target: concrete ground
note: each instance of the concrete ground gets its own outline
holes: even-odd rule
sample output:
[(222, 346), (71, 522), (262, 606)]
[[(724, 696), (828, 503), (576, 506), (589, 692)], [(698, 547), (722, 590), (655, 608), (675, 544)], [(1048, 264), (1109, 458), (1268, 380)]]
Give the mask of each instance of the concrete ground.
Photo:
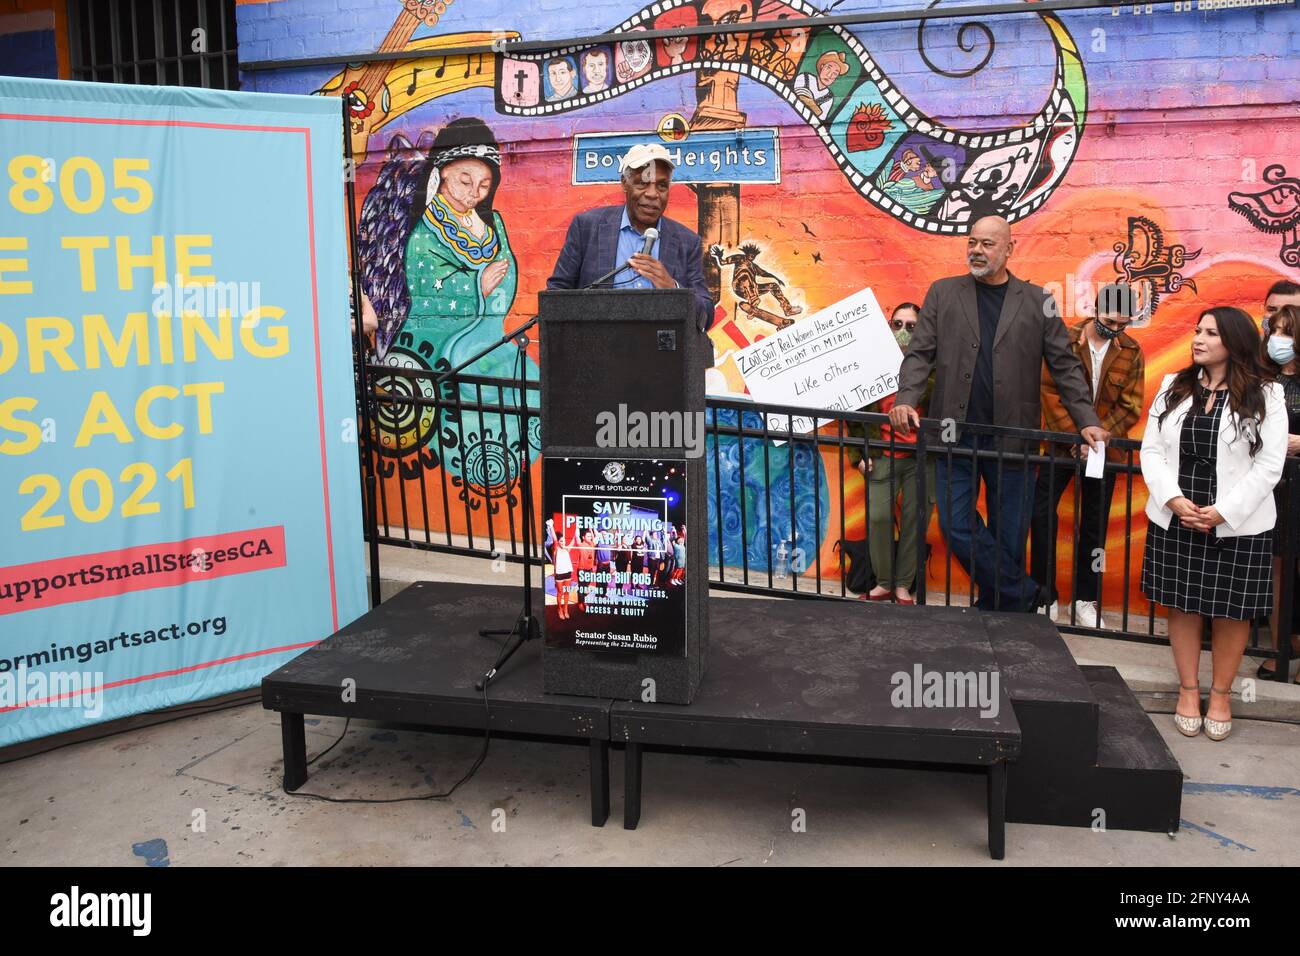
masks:
[[(622, 751), (612, 753), (610, 821), (602, 829), (589, 826), (586, 747), (537, 741), (494, 740), (484, 767), (449, 800), (375, 804), (334, 804), (282, 793), (279, 718), (254, 703), (86, 742), (0, 766), (0, 862), (16, 865), (371, 865), (402, 864), (955, 865), (1275, 865), (1300, 863), (1300, 689), (1279, 687), (1259, 714), (1283, 719), (1244, 719), (1237, 703), (1233, 734), (1226, 742), (1182, 738), (1163, 714), (1152, 717), (1185, 772), (1181, 830), (1174, 836), (1010, 824), (1004, 863), (987, 858), (983, 776), (659, 753), (646, 754), (642, 823), (635, 832), (621, 829)], [(436, 734), (354, 720), (343, 742), (312, 767), (304, 793), (380, 799), (442, 791), (459, 779), (480, 751), (481, 738)], [(1070, 638), (1079, 660), (1118, 665), (1151, 710), (1160, 706), (1169, 650), (1114, 641)], [(509, 584), (519, 566), (493, 571), (491, 563), (386, 549), (382, 563), (387, 593), (418, 577)], [(344, 727), (341, 718), (308, 719), (309, 757), (331, 745)]]

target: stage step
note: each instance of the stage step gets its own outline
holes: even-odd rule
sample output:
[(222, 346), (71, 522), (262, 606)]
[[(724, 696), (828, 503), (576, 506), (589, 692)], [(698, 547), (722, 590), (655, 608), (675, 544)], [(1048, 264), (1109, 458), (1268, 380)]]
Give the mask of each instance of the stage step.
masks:
[(1002, 685), (1012, 702), (1022, 733), (1021, 754), (1008, 768), (1007, 820), (1013, 822), (1167, 832), (1178, 829), (1182, 771), (1160, 735), (1114, 667), (1078, 666), (1053, 623), (1041, 615), (986, 614), (982, 617), (1000, 669)]
[(1003, 687), (1010, 698), (1023, 728), (1021, 760), (1029, 765), (1045, 764), (1092, 765), (1097, 761), (1097, 704), (1090, 686), (1052, 621), (1041, 615), (987, 613), (980, 615), (999, 667)]
[(1115, 795), (1113, 804), (1098, 803), (1107, 807), (1107, 827), (1116, 829), (1175, 832), (1178, 828), (1183, 777), (1181, 768), (1160, 733), (1115, 668), (1107, 666), (1084, 666), (1080, 668), (1090, 684), (1099, 705), (1098, 771), (1101, 781), (1100, 794)]

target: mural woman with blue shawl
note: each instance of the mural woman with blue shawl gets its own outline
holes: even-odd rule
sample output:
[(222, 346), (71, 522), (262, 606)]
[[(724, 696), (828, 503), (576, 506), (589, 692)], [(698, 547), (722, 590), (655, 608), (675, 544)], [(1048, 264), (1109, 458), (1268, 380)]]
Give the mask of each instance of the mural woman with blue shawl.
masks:
[[(389, 395), (434, 397), (430, 378), (399, 374), (452, 369), (503, 335), (504, 322), (515, 297), (518, 273), (502, 217), (492, 207), (501, 176), (500, 148), (486, 125), (475, 117), (452, 120), (426, 147), (424, 136), (415, 150), (400, 133), (390, 143), (387, 160), (362, 209), (359, 243), (363, 289), (380, 322), (376, 340), (380, 360), (396, 373), (380, 377), (376, 386)], [(397, 459), (406, 477), (418, 476), (420, 468), (445, 467), (462, 486), (487, 499), (508, 493), (517, 477), (520, 436), (517, 416), (492, 409), (519, 405), (517, 389), (461, 384), (458, 398), (469, 408), (440, 410), (398, 401), (379, 402), (377, 444), (383, 454)], [(520, 352), (507, 344), (475, 362), (463, 374), (516, 379)], [(536, 381), (536, 367), (525, 357), (527, 377)], [(457, 390), (446, 384), (442, 397), (454, 400)], [(531, 445), (537, 444), (535, 418)]]

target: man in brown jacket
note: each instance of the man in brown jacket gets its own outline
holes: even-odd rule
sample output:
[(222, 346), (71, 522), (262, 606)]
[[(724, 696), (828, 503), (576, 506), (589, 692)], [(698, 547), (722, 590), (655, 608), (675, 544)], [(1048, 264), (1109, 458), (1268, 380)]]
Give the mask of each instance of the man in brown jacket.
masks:
[[(1114, 284), (1101, 287), (1096, 298), (1095, 316), (1078, 323), (1070, 331), (1071, 348), (1080, 361), (1102, 426), (1114, 437), (1125, 438), (1141, 416), (1144, 404), (1144, 360), (1140, 345), (1126, 331), (1135, 313), (1135, 298), (1130, 285)], [(1108, 470), (1101, 479), (1080, 480), (1073, 571), (1078, 588), (1073, 588), (1073, 622), (1086, 627), (1101, 627), (1098, 604), (1109, 514), (1117, 473)], [(1031, 575), (1048, 589), (1055, 609), (1058, 594), (1055, 580), (1058, 502), (1076, 474), (1075, 464), (1067, 461), (1040, 464), (1035, 487), (1031, 539)], [(1071, 413), (1064, 407), (1054, 381), (1044, 366), (1041, 380), (1044, 426), (1047, 431), (1072, 432), (1075, 428)], [(1080, 446), (1051, 443), (1045, 453), (1060, 458), (1076, 457)], [(1106, 457), (1122, 462), (1124, 454), (1111, 449)]]
[[(940, 454), (936, 463), (936, 494), (941, 525), (948, 547), (979, 588), (977, 608), (1029, 612), (1049, 602), (1047, 593), (1025, 571), (1025, 547), (1031, 507), (1033, 473), (1014, 458), (976, 458), (977, 452), (998, 449), (1013, 456), (1022, 453), (1024, 442), (991, 434), (990, 425), (1040, 429), (1039, 371), (1045, 361), (1063, 402), (1088, 443), (1098, 448), (1108, 437), (1092, 407), (1091, 394), (1054, 300), (1044, 289), (1011, 275), (1006, 266), (1015, 246), (1007, 220), (991, 215), (973, 223), (966, 248), (969, 274), (935, 281), (927, 292), (914, 336), (902, 365), (897, 401), (890, 413), (892, 425), (904, 436), (921, 422), (915, 408), (932, 370), (937, 373), (929, 417), (941, 421), (940, 437), (964, 448), (951, 458)], [(975, 510), (981, 479), (987, 487), (988, 525)], [(985, 427), (954, 429), (955, 422)]]

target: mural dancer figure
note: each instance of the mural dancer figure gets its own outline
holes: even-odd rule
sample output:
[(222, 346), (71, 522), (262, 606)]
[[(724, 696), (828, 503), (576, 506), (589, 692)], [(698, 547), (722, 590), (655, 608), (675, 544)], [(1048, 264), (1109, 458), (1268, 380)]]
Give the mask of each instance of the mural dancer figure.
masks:
[[(781, 279), (757, 265), (756, 260), (761, 250), (754, 242), (741, 243), (738, 252), (723, 258), (724, 248), (719, 245), (712, 245), (709, 250), (710, 254), (717, 263), (720, 271), (724, 266), (732, 266), (732, 290), (738, 300), (738, 307), (752, 317), (764, 320), (780, 329), (793, 323), (789, 317), (802, 313), (802, 308), (791, 304), (781, 290), (784, 283)], [(761, 297), (771, 294), (780, 305), (784, 313), (784, 318), (764, 309), (760, 305)], [(772, 282), (761, 282), (760, 277), (775, 280)]]
[[(452, 368), (500, 337), (516, 293), (517, 269), (502, 218), (492, 207), (501, 177), (500, 148), (488, 127), (478, 118), (454, 119), (436, 135), (424, 157), (401, 136), (394, 137), (389, 157), (362, 209), (359, 244), (363, 288), (379, 316), (378, 352), (386, 365), (415, 372)], [(477, 495), (490, 498), (506, 494), (516, 478), (520, 437), (517, 420), (506, 413), (442, 410), (396, 402), (380, 402), (377, 444), (386, 455), (399, 458), (418, 452), (427, 467), (443, 466)], [(516, 379), (518, 352), (506, 345), (474, 363), (464, 373)], [(517, 390), (465, 384), (458, 389), (462, 402), (490, 406), (519, 404)], [(427, 380), (395, 375), (378, 379), (377, 387), (393, 395), (432, 394)], [(419, 461), (402, 461), (404, 475), (419, 474)], [(455, 389), (446, 384), (444, 398), (455, 398)], [(536, 379), (536, 369), (529, 361), (526, 373)]]

